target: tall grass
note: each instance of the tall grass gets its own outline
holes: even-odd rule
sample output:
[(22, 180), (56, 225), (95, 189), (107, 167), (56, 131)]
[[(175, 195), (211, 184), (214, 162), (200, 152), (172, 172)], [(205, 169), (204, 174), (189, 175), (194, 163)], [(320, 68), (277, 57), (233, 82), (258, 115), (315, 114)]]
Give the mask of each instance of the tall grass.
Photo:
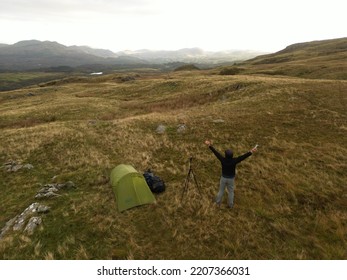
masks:
[[(0, 227), (23, 210), (33, 201), (40, 184), (52, 182), (53, 176), (58, 183), (70, 180), (76, 183), (77, 189), (63, 192), (61, 197), (45, 201), (51, 208), (51, 212), (44, 216), (42, 227), (30, 237), (20, 233), (11, 233), (0, 241), (0, 256), (4, 259), (346, 259), (346, 147), (346, 82), (253, 76), (220, 76), (201, 71), (188, 74), (173, 72), (169, 80), (166, 76), (146, 77), (123, 83), (111, 75), (99, 80), (58, 83), (52, 86), (31, 88), (34, 96), (23, 96), (25, 89), (1, 93), (0, 113), (0, 164), (11, 160), (34, 164), (34, 169), (8, 173), (1, 168)], [(132, 164), (140, 173), (149, 167), (166, 182), (167, 190), (156, 197), (156, 204), (141, 206), (121, 213), (117, 211), (115, 197), (108, 183), (108, 177), (112, 168), (121, 163)], [(246, 152), (255, 144), (259, 144), (259, 151), (239, 165), (236, 181), (234, 210), (226, 208), (226, 194), (221, 208), (216, 207), (213, 200), (217, 192), (220, 169), (218, 161), (203, 143), (205, 139), (212, 139), (216, 148), (221, 151), (231, 147), (236, 155)], [(202, 189), (201, 195), (192, 180), (186, 193), (182, 196), (190, 158), (193, 157), (193, 170)], [(164, 134), (155, 133), (159, 124), (167, 126)], [(177, 127), (184, 123), (187, 129), (182, 133), (177, 132)], [(18, 96), (11, 100), (6, 96)]]

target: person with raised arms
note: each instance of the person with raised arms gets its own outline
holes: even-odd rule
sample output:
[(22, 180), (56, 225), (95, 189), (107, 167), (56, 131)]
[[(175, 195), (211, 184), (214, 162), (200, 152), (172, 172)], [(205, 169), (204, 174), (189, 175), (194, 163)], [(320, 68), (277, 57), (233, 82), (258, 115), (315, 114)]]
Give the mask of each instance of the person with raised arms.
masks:
[(238, 157), (233, 157), (233, 151), (229, 149), (225, 150), (224, 156), (215, 149), (212, 145), (213, 144), (211, 140), (206, 140), (205, 143), (214, 154), (221, 163), (222, 171), (221, 177), (220, 179), (219, 190), (215, 201), (218, 206), (220, 206), (226, 187), (228, 191), (228, 204), (229, 208), (233, 208), (234, 204), (234, 189), (235, 185), (236, 165), (253, 154), (253, 153), (257, 151), (258, 144), (248, 152)]

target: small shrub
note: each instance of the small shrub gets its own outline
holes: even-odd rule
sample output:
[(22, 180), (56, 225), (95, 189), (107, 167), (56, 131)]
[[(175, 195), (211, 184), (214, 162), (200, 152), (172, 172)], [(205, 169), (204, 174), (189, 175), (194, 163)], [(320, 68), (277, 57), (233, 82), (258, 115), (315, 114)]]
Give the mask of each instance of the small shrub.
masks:
[(186, 64), (188, 65), (183, 65), (175, 69), (174, 71), (188, 71), (201, 70), (198, 67), (193, 64)]
[(225, 68), (220, 71), (220, 75), (236, 75), (240, 73), (244, 70), (243, 68), (235, 67), (227, 67), (229, 68)]

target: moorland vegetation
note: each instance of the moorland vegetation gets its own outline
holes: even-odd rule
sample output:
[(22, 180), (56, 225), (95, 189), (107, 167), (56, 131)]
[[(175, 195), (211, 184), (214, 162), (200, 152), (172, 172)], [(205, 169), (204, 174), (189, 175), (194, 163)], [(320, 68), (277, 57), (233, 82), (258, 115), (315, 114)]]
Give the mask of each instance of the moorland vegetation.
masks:
[[(347, 158), (346, 138), (347, 132), (347, 83), (340, 71), (333, 72), (338, 61), (324, 57), (320, 63), (318, 57), (312, 65), (307, 57), (306, 68), (322, 63), (331, 70), (325, 77), (320, 70), (303, 77), (300, 73), (304, 66), (300, 57), (300, 67), (284, 62), (276, 62), (276, 67), (283, 69), (280, 74), (270, 73), (269, 61), (263, 64), (253, 61), (236, 66), (245, 70), (222, 74), (222, 68), (164, 73), (157, 72), (115, 73), (95, 77), (89, 76), (67, 78), (0, 93), (0, 165), (13, 161), (32, 165), (33, 169), (20, 169), (16, 173), (0, 168), (0, 228), (34, 201), (36, 192), (46, 183), (72, 181), (76, 187), (43, 202), (51, 208), (33, 235), (20, 232), (8, 232), (0, 241), (0, 259), (346, 259), (347, 221), (346, 204)], [(115, 198), (108, 180), (111, 169), (121, 163), (131, 164), (140, 172), (150, 168), (166, 182), (166, 192), (156, 195), (156, 203), (134, 208), (121, 213), (117, 211)], [(219, 164), (204, 144), (204, 139), (213, 139), (215, 148), (221, 151), (232, 147), (236, 156), (259, 144), (258, 152), (239, 165), (236, 179), (235, 206), (233, 210), (226, 208), (226, 197), (220, 209), (212, 202), (217, 192), (220, 168)], [(182, 198), (183, 185), (188, 169), (189, 157), (193, 157), (193, 168), (202, 189), (202, 197), (193, 184)], [(165, 133), (157, 133), (156, 128), (163, 124), (166, 128)], [(183, 123), (186, 127), (182, 133), (177, 130)], [(135, 78), (123, 79), (127, 75)]]

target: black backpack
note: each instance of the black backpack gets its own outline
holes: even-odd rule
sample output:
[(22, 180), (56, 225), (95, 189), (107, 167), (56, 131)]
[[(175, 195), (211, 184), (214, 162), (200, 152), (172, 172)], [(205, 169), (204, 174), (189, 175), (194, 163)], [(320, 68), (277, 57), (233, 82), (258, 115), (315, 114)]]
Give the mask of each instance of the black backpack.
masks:
[(154, 175), (151, 171), (152, 170), (146, 170), (143, 175), (145, 179), (147, 184), (152, 192), (155, 193), (160, 193), (165, 191), (165, 184), (163, 180), (159, 177)]

